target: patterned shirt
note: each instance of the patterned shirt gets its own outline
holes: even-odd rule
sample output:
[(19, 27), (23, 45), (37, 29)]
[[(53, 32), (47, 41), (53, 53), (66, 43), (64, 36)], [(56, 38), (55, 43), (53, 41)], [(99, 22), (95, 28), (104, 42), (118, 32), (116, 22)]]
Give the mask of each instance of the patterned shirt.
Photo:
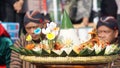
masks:
[[(24, 61), (19, 58), (20, 54), (19, 54), (14, 51), (12, 51), (11, 58), (10, 68), (36, 68), (36, 66), (35, 65), (28, 62)], [(27, 42), (25, 38), (27, 37), (25, 36), (21, 36), (20, 39), (17, 40), (14, 44), (15, 47), (26, 47), (24, 46), (30, 43), (33, 43), (31, 42)]]

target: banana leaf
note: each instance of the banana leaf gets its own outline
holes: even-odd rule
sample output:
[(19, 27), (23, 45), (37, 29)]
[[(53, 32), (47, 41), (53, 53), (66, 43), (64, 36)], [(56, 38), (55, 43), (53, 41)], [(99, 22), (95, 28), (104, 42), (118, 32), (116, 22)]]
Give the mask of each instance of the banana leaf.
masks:
[(24, 48), (20, 47), (18, 48), (14, 46), (9, 47), (14, 51), (21, 54), (22, 55), (27, 55), (26, 50), (25, 52)]
[(9, 48), (18, 53), (20, 53), (20, 48), (16, 48), (15, 46), (12, 46)]
[(35, 51), (31, 50), (34, 56), (41, 56), (41, 52), (43, 51), (39, 50), (41, 51)]
[(81, 50), (79, 54), (79, 56), (88, 56), (89, 55), (89, 51), (88, 48), (84, 48), (86, 49)]
[(58, 54), (53, 51), (52, 50), (50, 56), (55, 57), (60, 56)]
[(21, 55), (28, 55), (28, 54), (25, 49), (21, 49), (20, 52)]
[(46, 50), (42, 49), (41, 56), (49, 56), (50, 55)]
[(97, 55), (95, 54), (95, 50), (92, 50), (90, 54), (88, 55), (93, 56)]
[(33, 50), (23, 49), (25, 50), (25, 54), (26, 52), (28, 56), (33, 56), (35, 54), (31, 51)]
[(74, 56), (74, 57), (79, 55), (73, 50), (72, 50), (68, 56)]
[(68, 54), (64, 51), (63, 51), (60, 56), (62, 57), (66, 57), (67, 55)]
[(120, 47), (116, 48), (113, 52), (108, 55), (111, 55), (120, 54), (120, 48), (118, 48)]
[(104, 48), (97, 54), (95, 54), (100, 56), (104, 55), (105, 51), (106, 48)]
[(113, 55), (118, 54), (120, 54), (120, 47), (118, 47), (118, 48), (114, 50)]

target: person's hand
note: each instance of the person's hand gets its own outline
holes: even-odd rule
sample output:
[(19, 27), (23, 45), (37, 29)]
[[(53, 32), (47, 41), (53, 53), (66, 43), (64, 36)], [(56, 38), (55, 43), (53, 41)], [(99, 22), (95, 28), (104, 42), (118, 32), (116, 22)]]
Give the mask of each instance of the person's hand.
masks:
[(73, 24), (74, 28), (79, 28), (88, 26), (89, 25), (85, 25), (82, 21), (80, 24)]
[(15, 11), (18, 13), (21, 11), (23, 5), (23, 1), (22, 0), (18, 0), (20, 1), (15, 2), (13, 6)]

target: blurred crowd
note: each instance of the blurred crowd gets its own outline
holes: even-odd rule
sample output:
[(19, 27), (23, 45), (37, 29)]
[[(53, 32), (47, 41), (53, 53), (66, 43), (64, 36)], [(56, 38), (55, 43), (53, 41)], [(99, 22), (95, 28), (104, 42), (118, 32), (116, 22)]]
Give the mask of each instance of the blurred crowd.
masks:
[[(57, 4), (55, 5), (61, 6), (58, 9), (59, 12), (59, 9), (61, 14), (64, 9), (68, 12), (68, 13), (73, 23), (74, 24), (78, 24), (74, 26), (77, 28), (79, 28), (81, 26), (88, 26), (90, 22), (95, 22), (95, 24), (98, 20), (100, 16), (113, 16), (118, 19), (119, 19), (119, 13), (120, 15), (119, 6), (119, 0), (56, 0)], [(53, 4), (54, 2), (55, 1), (45, 0), (35, 0), (37, 1), (29, 0), (1, 0), (0, 3), (0, 20), (4, 22), (19, 22), (21, 27), (22, 26), (23, 26), (22, 24), (24, 16), (26, 12), (26, 11), (35, 10), (41, 10), (39, 11), (45, 15), (47, 14), (45, 13), (52, 14), (50, 11), (51, 11), (51, 8), (54, 8)], [(49, 6), (51, 6), (52, 4), (52, 7)], [(97, 17), (97, 21), (96, 19)]]

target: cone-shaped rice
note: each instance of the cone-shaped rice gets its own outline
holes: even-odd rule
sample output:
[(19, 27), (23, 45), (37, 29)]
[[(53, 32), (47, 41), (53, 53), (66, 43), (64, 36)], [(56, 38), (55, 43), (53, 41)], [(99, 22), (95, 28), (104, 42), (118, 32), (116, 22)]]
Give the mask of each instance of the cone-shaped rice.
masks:
[(67, 13), (65, 12), (67, 11), (64, 11), (62, 20), (60, 32), (58, 38), (59, 41), (60, 39), (65, 46), (66, 47), (73, 47), (75, 45), (79, 45), (80, 44), (79, 37), (78, 37), (76, 29), (74, 29), (71, 21)]

